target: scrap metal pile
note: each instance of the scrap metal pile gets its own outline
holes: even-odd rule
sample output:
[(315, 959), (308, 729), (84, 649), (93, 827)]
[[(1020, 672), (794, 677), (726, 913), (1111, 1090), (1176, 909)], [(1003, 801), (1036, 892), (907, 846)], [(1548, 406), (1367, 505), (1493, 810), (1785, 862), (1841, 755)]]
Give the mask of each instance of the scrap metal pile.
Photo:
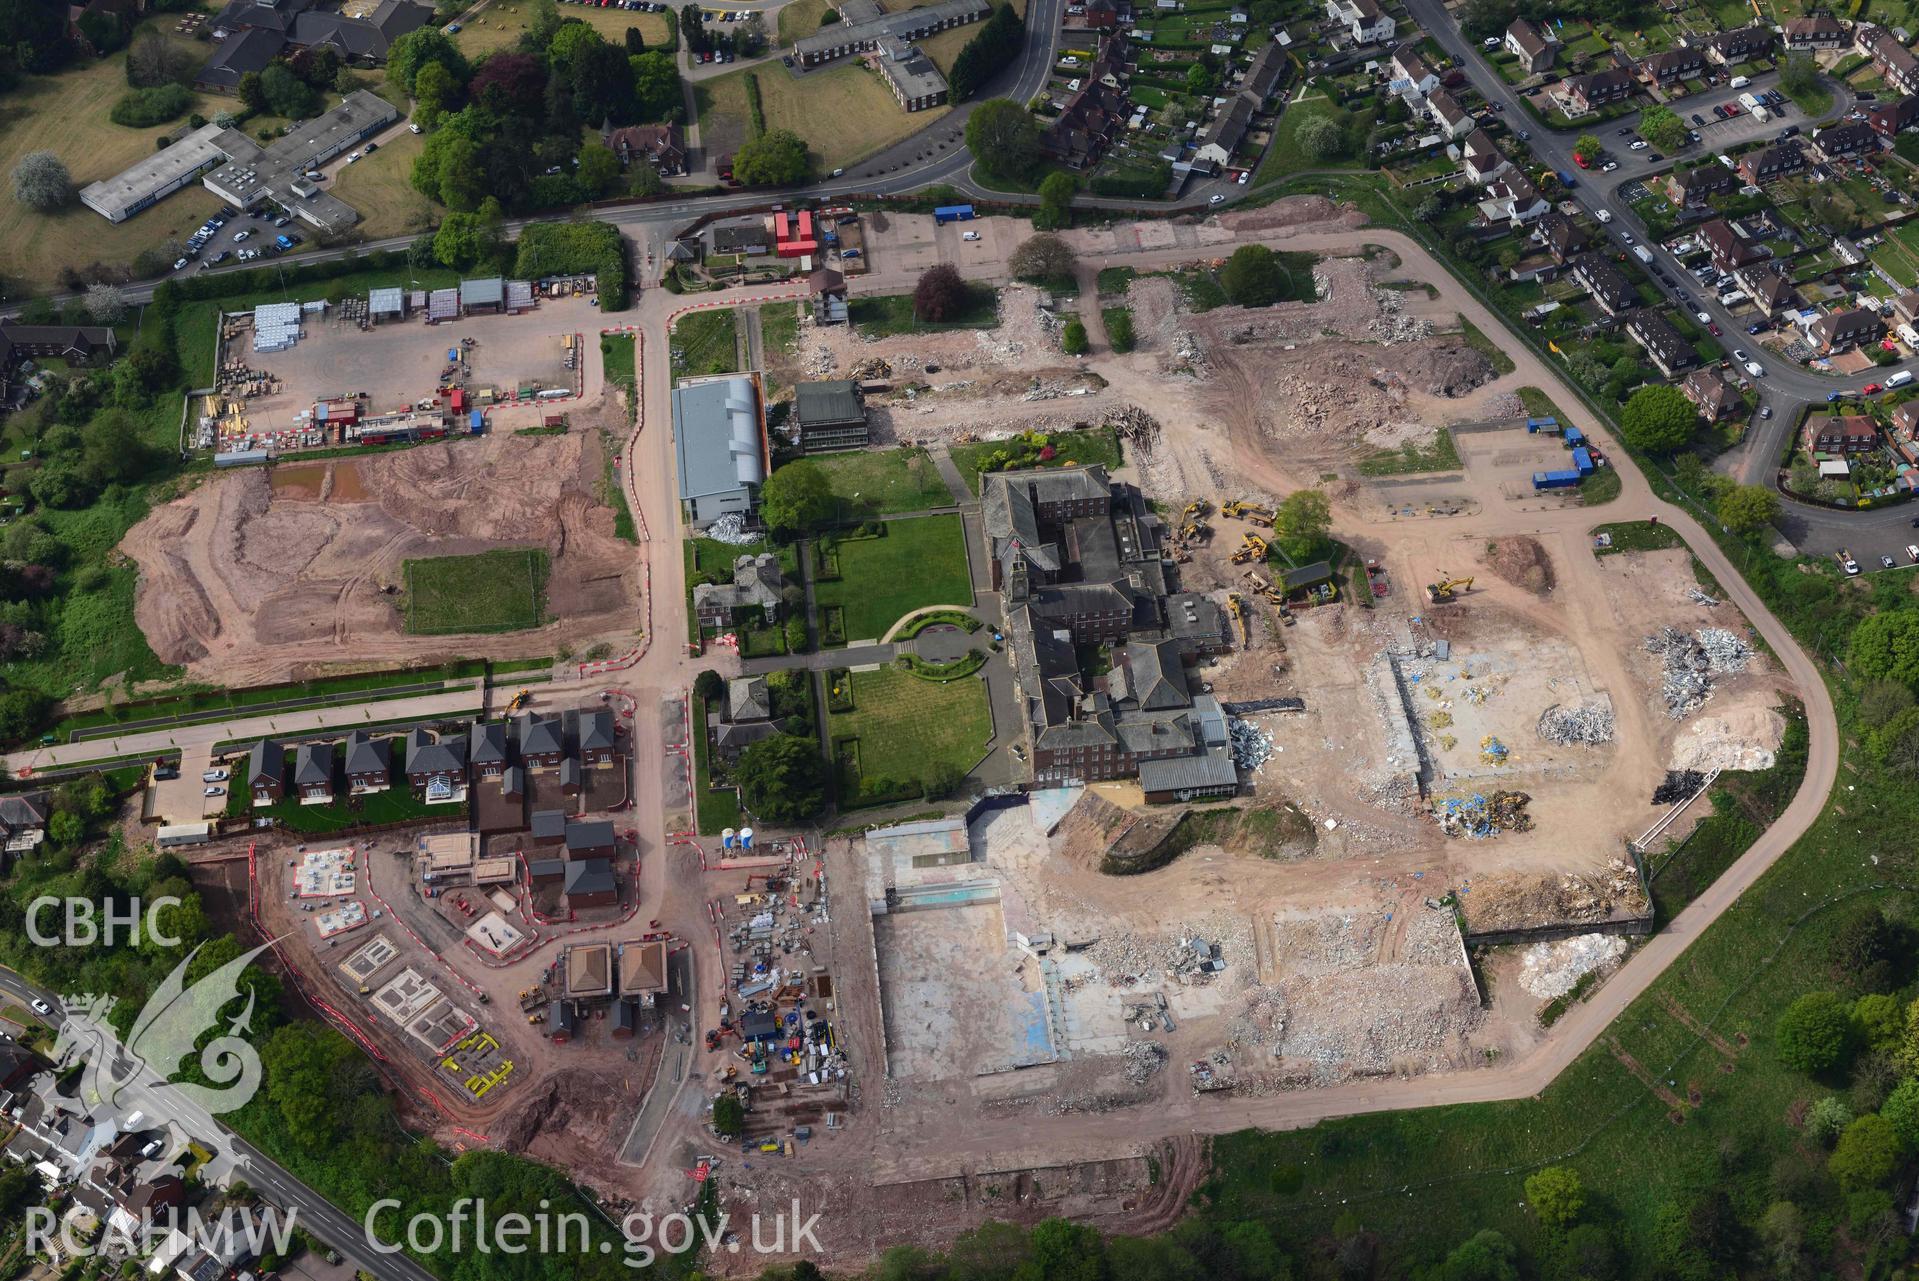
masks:
[(1501, 790), (1488, 795), (1476, 793), (1468, 796), (1445, 798), (1438, 802), (1435, 813), (1442, 831), (1449, 836), (1470, 839), (1487, 839), (1504, 831), (1524, 833), (1534, 825), (1527, 811), (1531, 796), (1525, 793)]
[(1541, 738), (1559, 745), (1581, 744), (1598, 745), (1612, 741), (1615, 732), (1614, 713), (1609, 703), (1587, 702), (1572, 706), (1553, 704), (1542, 711), (1536, 729)]
[(1699, 708), (1711, 697), (1714, 676), (1742, 671), (1752, 657), (1752, 648), (1732, 632), (1722, 628), (1702, 628), (1690, 634), (1668, 625), (1644, 641), (1646, 651), (1661, 658), (1664, 667), (1660, 693), (1669, 717), (1680, 720)]
[(1696, 794), (1705, 783), (1704, 775), (1696, 770), (1669, 770), (1664, 779), (1655, 789), (1652, 798), (1654, 804), (1673, 805), (1681, 803)]
[(1248, 721), (1233, 719), (1228, 722), (1235, 765), (1242, 770), (1259, 771), (1274, 751), (1274, 743), (1270, 734)]

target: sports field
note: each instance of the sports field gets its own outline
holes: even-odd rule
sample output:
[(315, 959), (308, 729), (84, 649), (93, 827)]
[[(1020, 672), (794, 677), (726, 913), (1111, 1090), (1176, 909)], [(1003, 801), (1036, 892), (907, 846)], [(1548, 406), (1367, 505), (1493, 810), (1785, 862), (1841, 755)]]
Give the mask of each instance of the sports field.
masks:
[(549, 555), (543, 548), (497, 550), (475, 555), (408, 560), (404, 563), (406, 632), (423, 635), (512, 631), (538, 627), (544, 619), (545, 587), (549, 570)]

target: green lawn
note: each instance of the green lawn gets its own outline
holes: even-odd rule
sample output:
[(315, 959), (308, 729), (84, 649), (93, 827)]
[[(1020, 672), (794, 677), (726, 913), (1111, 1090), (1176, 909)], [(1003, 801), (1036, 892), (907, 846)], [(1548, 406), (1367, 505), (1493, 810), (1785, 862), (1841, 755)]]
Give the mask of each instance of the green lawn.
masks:
[(732, 308), (718, 308), (713, 310), (693, 312), (680, 318), (673, 327), (670, 343), (671, 370), (675, 378), (695, 377), (735, 372), (739, 368), (737, 316)]
[(1362, 167), (1357, 158), (1339, 158), (1323, 160), (1307, 156), (1296, 143), (1297, 129), (1307, 120), (1322, 117), (1330, 119), (1343, 130), (1350, 130), (1352, 115), (1326, 96), (1310, 96), (1301, 100), (1288, 102), (1274, 128), (1272, 141), (1255, 177), (1256, 186), (1264, 186), (1305, 170), (1352, 168)]
[(766, 392), (769, 398), (784, 386), (773, 378), (771, 370), (792, 357), (797, 349), (799, 324), (799, 305), (791, 301), (763, 305), (759, 310), (763, 363), (765, 368)]
[(1457, 470), (1461, 465), (1452, 433), (1449, 429), (1439, 428), (1429, 444), (1408, 443), (1395, 450), (1384, 450), (1360, 461), (1357, 467), (1362, 475), (1379, 476)]
[(627, 390), (627, 421), (632, 424), (637, 414), (635, 339), (631, 334), (603, 335), (600, 340), (605, 380), (609, 383)]
[(238, 817), (272, 817), (284, 828), (303, 833), (325, 834), (365, 825), (377, 825), (424, 818), (465, 819), (465, 807), (444, 804), (429, 806), (415, 796), (398, 772), (405, 756), (405, 737), (396, 735), (386, 742), (396, 773), (397, 786), (359, 798), (348, 798), (343, 772), (344, 763), (340, 749), (335, 747), (335, 801), (321, 805), (302, 805), (290, 789), (295, 750), (287, 749), (284, 760), (290, 795), (270, 806), (254, 807), (244, 779), (244, 761), (229, 784), (227, 815)]
[[(1055, 451), (1052, 460), (1040, 461), (1034, 449), (1022, 445), (1020, 438), (958, 446), (950, 450), (952, 459), (974, 494), (980, 492), (982, 472), (1006, 470), (1009, 466), (1028, 467), (1079, 465), (1105, 465), (1109, 470), (1121, 466), (1122, 456), (1118, 436), (1109, 428), (1094, 429), (1050, 434), (1044, 437)], [(994, 465), (1001, 452), (1008, 456), (1002, 465)]]
[(501, 549), (475, 555), (417, 559), (404, 561), (406, 631), (422, 635), (475, 632), (503, 632), (538, 627), (544, 619), (545, 585), (551, 564), (544, 548)]
[(823, 581), (816, 566), (815, 597), (822, 612), (837, 609), (843, 621), (841, 633), (847, 641), (877, 639), (899, 618), (917, 608), (934, 605), (969, 606), (973, 600), (962, 522), (958, 513), (888, 521), (880, 538), (822, 539), (822, 548), (838, 559), (839, 578)]
[(984, 681), (973, 676), (945, 683), (921, 679), (891, 666), (877, 671), (833, 675), (832, 680), (851, 683), (852, 710), (830, 712), (826, 726), (840, 770), (840, 808), (847, 809), (917, 797), (930, 772), (942, 766), (964, 773), (982, 756), (993, 731)]
[(849, 303), (849, 317), (856, 329), (867, 338), (948, 330), (993, 328), (998, 322), (998, 293), (990, 287), (972, 285), (968, 306), (951, 320), (939, 322), (923, 322), (915, 318), (912, 295), (855, 296)]
[(694, 761), (694, 792), (697, 831), (703, 835), (715, 835), (728, 827), (738, 827), (741, 817), (737, 792), (731, 789), (714, 790), (710, 785), (710, 768), (708, 736), (706, 725), (707, 704), (695, 695), (692, 700)]
[(835, 517), (842, 522), (953, 505), (955, 499), (940, 476), (933, 460), (924, 448), (912, 447), (876, 452), (853, 452), (809, 458), (827, 474), (840, 505)]

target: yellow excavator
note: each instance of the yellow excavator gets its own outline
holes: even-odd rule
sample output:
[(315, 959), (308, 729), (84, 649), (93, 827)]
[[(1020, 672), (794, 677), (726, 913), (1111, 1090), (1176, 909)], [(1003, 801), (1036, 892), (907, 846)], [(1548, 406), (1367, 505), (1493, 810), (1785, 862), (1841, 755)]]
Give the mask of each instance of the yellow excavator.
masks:
[(1187, 505), (1184, 510), (1182, 517), (1183, 521), (1191, 523), (1209, 514), (1210, 506), (1205, 499), (1197, 499)]
[(1427, 588), (1431, 602), (1435, 604), (1453, 603), (1460, 594), (1470, 590), (1475, 580), (1471, 577), (1447, 577), (1436, 583), (1429, 584)]
[(1267, 554), (1268, 546), (1265, 540), (1257, 534), (1248, 531), (1244, 536), (1242, 544), (1231, 556), (1231, 563), (1242, 564), (1258, 560), (1264, 560)]
[(1250, 590), (1275, 606), (1284, 606), (1285, 599), (1281, 592), (1271, 583), (1258, 577), (1254, 572), (1249, 570), (1245, 575)]
[(531, 698), (531, 689), (522, 689), (514, 695), (507, 709), (507, 714), (511, 715), (520, 711)]
[(1239, 628), (1243, 646), (1250, 649), (1250, 622), (1247, 616), (1242, 598), (1238, 593), (1229, 593), (1227, 600), (1230, 615)]
[(1183, 543), (1204, 541), (1211, 536), (1211, 528), (1198, 519), (1188, 519), (1180, 528), (1177, 535), (1179, 541)]

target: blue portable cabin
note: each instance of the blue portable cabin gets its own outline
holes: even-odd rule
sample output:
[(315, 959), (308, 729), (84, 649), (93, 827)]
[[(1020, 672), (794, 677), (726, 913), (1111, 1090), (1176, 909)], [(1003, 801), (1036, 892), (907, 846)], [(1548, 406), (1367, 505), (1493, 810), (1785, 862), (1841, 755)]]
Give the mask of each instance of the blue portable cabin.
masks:
[(1533, 487), (1538, 491), (1576, 486), (1580, 480), (1580, 473), (1573, 470), (1557, 470), (1533, 473)]
[(469, 419), (470, 433), (477, 436), (483, 433), (484, 427), (484, 414), (482, 410), (476, 408), (471, 411)]
[(1580, 428), (1569, 426), (1564, 429), (1563, 442), (1569, 448), (1576, 448), (1586, 445), (1586, 438)]
[(950, 222), (972, 220), (975, 216), (975, 209), (970, 203), (936, 207), (934, 214), (937, 226)]
[(1590, 451), (1583, 446), (1572, 450), (1572, 461), (1577, 472), (1583, 476), (1593, 471), (1595, 467)]
[(1550, 434), (1557, 432), (1560, 428), (1555, 417), (1549, 415), (1544, 417), (1529, 417), (1526, 421), (1526, 427), (1529, 434), (1545, 433)]

